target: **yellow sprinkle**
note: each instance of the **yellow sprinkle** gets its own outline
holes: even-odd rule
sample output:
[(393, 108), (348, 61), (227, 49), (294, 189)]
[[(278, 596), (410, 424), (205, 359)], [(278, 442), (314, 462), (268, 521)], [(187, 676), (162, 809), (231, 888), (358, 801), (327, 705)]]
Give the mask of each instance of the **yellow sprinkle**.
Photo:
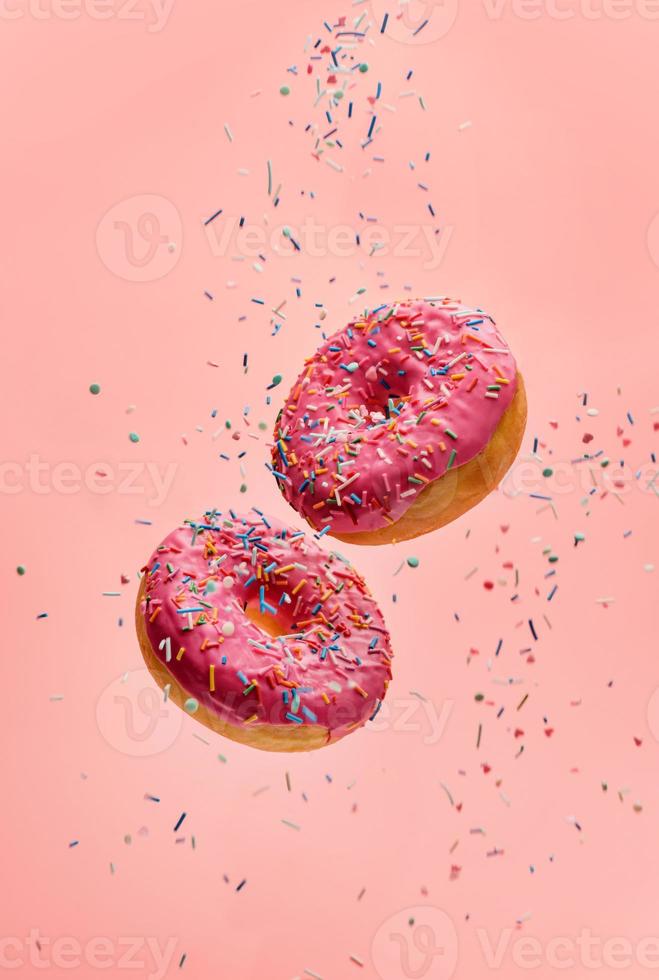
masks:
[(176, 657), (177, 661), (181, 660), (185, 652), (185, 647), (181, 647), (178, 652)]
[(292, 595), (295, 595), (306, 582), (307, 581), (306, 579), (302, 579), (292, 590)]
[(209, 682), (209, 688), (211, 692), (215, 692), (215, 665), (211, 664), (209, 668), (210, 675)]

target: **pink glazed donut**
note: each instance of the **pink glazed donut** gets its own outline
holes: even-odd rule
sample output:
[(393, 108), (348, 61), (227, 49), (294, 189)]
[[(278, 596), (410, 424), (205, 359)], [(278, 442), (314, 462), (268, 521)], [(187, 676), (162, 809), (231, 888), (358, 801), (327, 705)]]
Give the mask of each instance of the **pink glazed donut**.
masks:
[(284, 497), (315, 529), (354, 544), (385, 544), (412, 538), (446, 524), (474, 506), (497, 486), (515, 459), (526, 425), (526, 400), (523, 382), (512, 354), (490, 315), (443, 297), (382, 306), (357, 317), (323, 344), (303, 369), (276, 421), (271, 466)]
[(391, 678), (391, 642), (381, 613), (360, 575), (338, 554), (325, 552), (302, 531), (291, 529), (257, 511), (247, 517), (209, 511), (199, 522), (187, 521), (164, 540), (143, 570), (136, 611), (137, 636), (147, 666), (166, 696), (211, 729), (234, 740), (263, 749), (275, 751), (302, 751), (321, 747), (339, 739), (366, 723), (379, 709)]

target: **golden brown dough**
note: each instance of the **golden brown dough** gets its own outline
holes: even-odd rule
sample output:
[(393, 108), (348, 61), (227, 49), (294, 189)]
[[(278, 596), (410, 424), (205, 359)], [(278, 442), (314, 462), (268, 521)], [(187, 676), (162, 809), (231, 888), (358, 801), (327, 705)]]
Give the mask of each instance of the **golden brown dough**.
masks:
[(448, 471), (422, 491), (410, 507), (396, 523), (374, 531), (331, 535), (347, 543), (362, 545), (377, 545), (394, 543), (418, 537), (451, 522), (484, 499), (501, 481), (511, 466), (519, 450), (525, 429), (527, 416), (527, 404), (523, 377), (518, 372), (516, 393), (487, 446), (475, 457), (464, 465)]
[[(317, 725), (309, 725), (293, 729), (289, 726), (273, 725), (262, 725), (252, 728), (234, 726), (224, 721), (216, 714), (208, 710), (200, 700), (194, 719), (224, 737), (262, 750), (284, 752), (313, 750), (330, 743), (330, 734), (327, 728)], [(141, 606), (144, 597), (145, 583), (143, 578), (138, 594), (136, 609), (136, 630), (142, 654), (147, 667), (160, 688), (170, 685), (169, 699), (180, 708), (184, 710), (185, 701), (192, 696), (174, 678), (155, 654), (148, 638)]]

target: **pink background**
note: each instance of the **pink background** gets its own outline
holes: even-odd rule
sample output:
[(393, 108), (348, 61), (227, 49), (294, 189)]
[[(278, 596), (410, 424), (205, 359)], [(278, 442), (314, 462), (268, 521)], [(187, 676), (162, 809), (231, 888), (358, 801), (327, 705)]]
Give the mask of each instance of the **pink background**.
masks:
[[(413, 44), (393, 1), (334, 8), (314, 2), (175, 0), (167, 21), (154, 31), (148, 7), (103, 7), (6, 2), (0, 18), (3, 238), (2, 505), (4, 537), (2, 964), (19, 976), (96, 976), (89, 961), (66, 970), (51, 942), (109, 938), (106, 976), (124, 976), (122, 938), (141, 937), (134, 977), (155, 976), (143, 942), (176, 940), (166, 977), (283, 978), (431, 978), (527, 975), (514, 943), (535, 936), (542, 951), (535, 977), (592, 975), (581, 960), (559, 972), (549, 951), (553, 940), (624, 939), (633, 951), (625, 976), (646, 976), (638, 943), (659, 936), (657, 844), (659, 733), (656, 590), (656, 493), (651, 486), (656, 367), (659, 242), (656, 127), (658, 22), (651, 3), (487, 4), (478, 0), (428, 8), (429, 23)], [(305, 758), (267, 755), (220, 740), (173, 710), (159, 718), (131, 625), (138, 569), (172, 526), (208, 506), (259, 507), (297, 524), (264, 466), (271, 427), (282, 397), (319, 340), (319, 303), (330, 331), (361, 307), (406, 295), (445, 293), (484, 307), (496, 316), (524, 371), (531, 411), (522, 458), (505, 487), (452, 526), (415, 542), (386, 549), (341, 548), (365, 575), (385, 614), (397, 653), (387, 710), (376, 726)], [(364, 230), (360, 211), (395, 237), (400, 224), (450, 235), (440, 265), (429, 269), (429, 256), (320, 246), (320, 254), (279, 255), (267, 240), (260, 273), (237, 241), (216, 245), (225, 223), (243, 215), (253, 228), (302, 222)], [(308, 78), (305, 38), (329, 37), (321, 22), (366, 13), (374, 41), (355, 52), (371, 69), (354, 78), (354, 128), (340, 124), (342, 174), (313, 158), (308, 122), (330, 130), (313, 96), (321, 61)], [(155, 503), (148, 464), (175, 473), (166, 498)], [(377, 137), (362, 150), (377, 81), (382, 81)], [(498, 970), (487, 966), (480, 929), (505, 948)], [(136, 222), (149, 211), (158, 233), (152, 259)], [(39, 929), (48, 970), (35, 966), (24, 938)], [(569, 460), (600, 450), (612, 460), (609, 469)], [(270, 311), (286, 299), (286, 321), (273, 338)], [(282, 198), (276, 210), (267, 192), (267, 159)], [(421, 951), (428, 936), (445, 952), (427, 959)], [(37, 480), (25, 468), (32, 455), (46, 466)], [(276, 373), (284, 379), (266, 406), (266, 387)], [(596, 975), (619, 974), (608, 953)], [(539, 474), (559, 463), (562, 485)], [(537, 435), (540, 462), (524, 469)], [(207, 231), (202, 221), (220, 207), (225, 213)], [(431, 707), (446, 725), (433, 736)], [(124, 468), (139, 464), (131, 490)], [(395, 572), (410, 554), (421, 564)], [(599, 415), (584, 415), (581, 392)], [(391, 30), (378, 33), (386, 9)]]

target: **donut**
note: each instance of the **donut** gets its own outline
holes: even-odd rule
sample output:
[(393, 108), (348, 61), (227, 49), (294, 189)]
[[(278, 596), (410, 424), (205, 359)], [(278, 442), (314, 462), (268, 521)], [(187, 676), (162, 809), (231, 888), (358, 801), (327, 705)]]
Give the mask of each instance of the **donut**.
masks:
[(490, 315), (442, 297), (384, 305), (357, 317), (328, 339), (306, 363), (277, 418), (272, 449), (272, 471), (285, 499), (316, 530), (352, 544), (378, 545), (411, 539), (451, 522), (480, 501), (498, 485), (518, 453), (526, 422), (525, 386), (512, 355)]
[(325, 551), (303, 531), (292, 529), (258, 511), (244, 516), (211, 510), (198, 521), (187, 520), (164, 539), (142, 571), (136, 610), (137, 636), (146, 665), (166, 696), (204, 725), (237, 742), (272, 751), (305, 751), (329, 745), (363, 725), (379, 711), (391, 677), (392, 644), (381, 613), (361, 577), (344, 557)]

